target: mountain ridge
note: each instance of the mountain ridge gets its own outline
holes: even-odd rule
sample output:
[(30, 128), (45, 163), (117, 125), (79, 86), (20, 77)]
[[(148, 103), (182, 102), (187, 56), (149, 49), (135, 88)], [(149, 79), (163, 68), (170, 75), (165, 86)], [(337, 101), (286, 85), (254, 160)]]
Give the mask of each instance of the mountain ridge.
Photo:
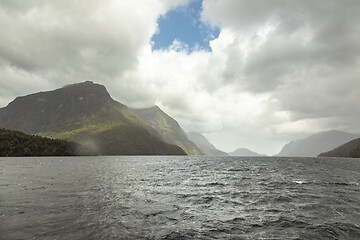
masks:
[(202, 151), (203, 154), (213, 156), (224, 156), (228, 155), (228, 154), (220, 150), (216, 149), (216, 147), (212, 144), (209, 141), (205, 136), (200, 133), (196, 132), (188, 132), (187, 135), (190, 140), (196, 144), (198, 148)]
[(321, 153), (329, 151), (357, 137), (356, 135), (336, 130), (331, 130), (329, 131), (325, 131), (314, 134), (302, 139), (292, 141), (285, 145), (279, 153), (274, 156), (287, 156), (310, 157), (316, 157)]
[(228, 152), (229, 156), (249, 156), (247, 157), (252, 156), (268, 156), (264, 154), (260, 154), (250, 150), (246, 148), (239, 148), (235, 150), (232, 152)]
[(136, 114), (146, 123), (153, 127), (163, 138), (166, 142), (180, 146), (187, 154), (192, 155), (204, 155), (201, 151), (193, 142), (189, 140), (187, 135), (178, 122), (162, 110), (162, 109), (155, 105), (151, 107), (145, 108), (129, 108)]
[(360, 138), (358, 138), (350, 141), (330, 151), (319, 154), (319, 157), (343, 157), (356, 158), (360, 158)]
[[(98, 144), (97, 148), (98, 154), (135, 154), (153, 154), (151, 155), (178, 154), (183, 155), (186, 153), (179, 147), (165, 143), (161, 136), (152, 127), (148, 125), (138, 116), (130, 110), (127, 106), (112, 99), (104, 86), (90, 81), (68, 85), (64, 87), (50, 91), (36, 93), (16, 98), (5, 107), (0, 109), (0, 127), (21, 131), (30, 134), (36, 134), (49, 137), (69, 140), (81, 143), (91, 141)], [(120, 141), (114, 142), (113, 139), (121, 140), (121, 136), (127, 138), (128, 142)], [(114, 150), (115, 145), (118, 150)]]

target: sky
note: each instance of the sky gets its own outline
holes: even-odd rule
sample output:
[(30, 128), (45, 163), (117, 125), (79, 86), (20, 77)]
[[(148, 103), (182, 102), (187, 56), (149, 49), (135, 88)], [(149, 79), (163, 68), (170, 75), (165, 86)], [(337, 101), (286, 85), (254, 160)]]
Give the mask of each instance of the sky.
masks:
[(219, 36), (219, 28), (215, 25), (211, 25), (201, 21), (202, 0), (194, 0), (186, 4), (173, 9), (160, 16), (157, 21), (158, 25), (158, 31), (152, 37), (151, 41), (153, 50), (167, 50), (173, 43), (175, 39), (182, 47), (178, 48), (179, 51), (185, 48), (190, 52), (200, 50), (212, 51), (209, 42)]
[(38, 0), (26, 1), (0, 0), (0, 107), (4, 107), (16, 97), (36, 92), (55, 89), (68, 84), (90, 80), (105, 85), (114, 99), (131, 107), (146, 107), (157, 105), (178, 121), (185, 130), (201, 132), (219, 149), (230, 152), (243, 146), (259, 153), (272, 154), (278, 153), (285, 143), (322, 131), (334, 129), (360, 134), (360, 14), (360, 0), (330, 0), (324, 1), (302, 0), (136, 0), (129, 1), (117, 0)]

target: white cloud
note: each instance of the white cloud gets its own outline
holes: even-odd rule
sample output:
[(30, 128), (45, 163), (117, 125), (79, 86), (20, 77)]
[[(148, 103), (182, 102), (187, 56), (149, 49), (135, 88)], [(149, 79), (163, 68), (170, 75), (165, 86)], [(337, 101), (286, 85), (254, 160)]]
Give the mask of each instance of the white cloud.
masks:
[[(1, 31), (0, 54), (0, 69), (13, 69), (12, 76), (5, 74), (0, 75), (1, 82), (10, 82), (9, 84), (16, 87), (5, 87), (9, 95), (28, 94), (29, 88), (21, 87), (24, 82), (29, 82), (36, 78), (40, 90), (45, 86), (49, 86), (48, 81), (52, 87), (60, 87), (65, 84), (89, 80), (107, 84), (119, 79), (124, 72), (136, 67), (138, 63), (138, 53), (149, 44), (149, 40), (157, 27), (156, 21), (160, 14), (164, 14), (168, 9), (177, 5), (186, 3), (188, 1), (167, 1), (163, 0), (153, 1), (142, 0), (132, 1), (123, 1), (111, 0), (105, 1), (95, 0), (89, 1), (85, 0), (75, 1), (70, 0), (58, 1), (48, 1), (38, 0), (22, 2), (5, 0), (0, 2), (0, 25)], [(19, 79), (20, 74), (24, 77)]]
[(187, 4), (189, 0), (153, 0), (121, 1), (113, 0), (47, 1), (43, 0), (25, 1), (2, 0), (0, 4), (0, 25), (1, 31), (0, 52), (0, 103), (3, 107), (16, 96), (59, 87), (69, 83), (91, 80), (104, 84), (115, 99), (134, 107), (143, 107), (157, 104), (182, 124), (185, 129), (205, 132), (214, 144), (228, 151), (238, 147), (248, 147), (259, 152), (274, 153), (288, 140), (318, 131), (335, 128), (341, 130), (360, 131), (360, 114), (356, 106), (360, 99), (360, 14), (360, 2), (355, 0), (340, 1), (332, 0), (327, 1), (249, 0), (204, 0), (202, 18), (205, 23), (220, 26), (221, 30), (219, 37), (209, 42), (213, 52), (190, 48), (177, 40), (169, 49), (152, 51), (150, 42), (153, 34), (159, 30), (156, 22), (159, 16), (177, 6)]

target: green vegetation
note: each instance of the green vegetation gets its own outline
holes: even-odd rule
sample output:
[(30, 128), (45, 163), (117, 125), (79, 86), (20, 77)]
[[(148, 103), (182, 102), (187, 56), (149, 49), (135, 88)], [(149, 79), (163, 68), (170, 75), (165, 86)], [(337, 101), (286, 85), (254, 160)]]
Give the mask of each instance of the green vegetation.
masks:
[(78, 149), (81, 145), (63, 140), (53, 139), (37, 136), (30, 135), (17, 131), (2, 129), (0, 129), (0, 157), (4, 157), (7, 156), (11, 157), (18, 156), (69, 156), (76, 155)]
[[(134, 126), (117, 126), (107, 130), (95, 135), (94, 136), (95, 141), (100, 143), (98, 146), (100, 153), (106, 153), (111, 155), (115, 154), (128, 155), (139, 155), (137, 154), (146, 155), (187, 155), (179, 146), (168, 144), (153, 136), (149, 132), (144, 129), (140, 127)], [(111, 141), (114, 144), (105, 144)]]
[(18, 97), (5, 108), (0, 109), (0, 126), (9, 129), (19, 130), (29, 134), (36, 134), (41, 136), (77, 142), (84, 146), (91, 149), (92, 153), (104, 155), (146, 155), (150, 154), (155, 155), (185, 155), (186, 153), (179, 147), (166, 143), (157, 131), (146, 123), (126, 106), (112, 99), (104, 86), (90, 82), (85, 82), (71, 85), (53, 91), (37, 93), (22, 97)]
[(160, 109), (159, 107), (155, 106), (155, 107), (140, 109), (130, 109), (148, 124), (154, 128), (167, 143), (174, 144), (182, 148), (187, 154), (192, 155), (202, 155), (204, 154), (194, 143), (190, 141), (185, 133), (176, 120), (172, 118)]
[(356, 139), (355, 139), (336, 148), (328, 152), (322, 153), (318, 156), (321, 157), (345, 157), (356, 158), (360, 158), (360, 138)]
[(110, 123), (108, 125), (99, 123), (98, 125), (90, 125), (73, 131), (63, 132), (53, 132), (43, 133), (41, 134), (56, 138), (69, 139), (80, 143), (92, 149), (93, 152), (100, 155), (186, 155), (186, 153), (178, 146), (165, 143), (159, 138), (155, 137), (142, 127), (136, 126), (131, 126), (122, 124)]

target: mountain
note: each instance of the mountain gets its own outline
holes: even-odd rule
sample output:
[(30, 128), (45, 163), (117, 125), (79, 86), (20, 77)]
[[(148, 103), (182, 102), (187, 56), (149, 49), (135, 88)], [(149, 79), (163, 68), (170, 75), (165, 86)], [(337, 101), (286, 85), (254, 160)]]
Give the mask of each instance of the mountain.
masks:
[(70, 85), (51, 91), (37, 93), (17, 98), (5, 107), (0, 109), (0, 127), (10, 129), (22, 131), (26, 133), (33, 134), (55, 138), (65, 139), (85, 144), (98, 154), (106, 155), (111, 154), (127, 154), (135, 155), (144, 154), (161, 155), (186, 154), (180, 147), (166, 143), (159, 134), (126, 106), (112, 99), (104, 86), (89, 81)]
[(356, 158), (360, 158), (360, 138), (359, 138), (352, 140), (330, 151), (323, 153), (320, 154), (319, 157), (345, 157)]
[(322, 132), (308, 137), (306, 138), (290, 142), (290, 143), (286, 144), (277, 156), (289, 156), (310, 157), (316, 157), (321, 153), (329, 151), (351, 140), (356, 138), (356, 135), (350, 134), (350, 133), (333, 130), (330, 131)]
[(229, 153), (228, 152), (229, 156), (267, 156), (263, 154), (259, 154), (250, 150), (246, 148), (239, 148), (234, 151)]
[(0, 157), (31, 156), (67, 156), (82, 155), (81, 152), (82, 150), (80, 144), (63, 140), (53, 139), (38, 136), (28, 135), (24, 133), (17, 131), (4, 129), (0, 129)]
[(192, 142), (188, 138), (184, 131), (175, 119), (174, 119), (161, 110), (157, 105), (153, 107), (140, 109), (131, 109), (132, 111), (148, 124), (154, 128), (163, 138), (167, 143), (173, 144), (181, 147), (187, 154), (192, 155), (201, 155), (203, 154), (199, 148)]
[(203, 153), (206, 155), (215, 156), (225, 156), (228, 154), (215, 148), (215, 146), (210, 143), (201, 133), (193, 132), (188, 132), (187, 135), (189, 139), (190, 140), (197, 145), (197, 146), (201, 151)]

